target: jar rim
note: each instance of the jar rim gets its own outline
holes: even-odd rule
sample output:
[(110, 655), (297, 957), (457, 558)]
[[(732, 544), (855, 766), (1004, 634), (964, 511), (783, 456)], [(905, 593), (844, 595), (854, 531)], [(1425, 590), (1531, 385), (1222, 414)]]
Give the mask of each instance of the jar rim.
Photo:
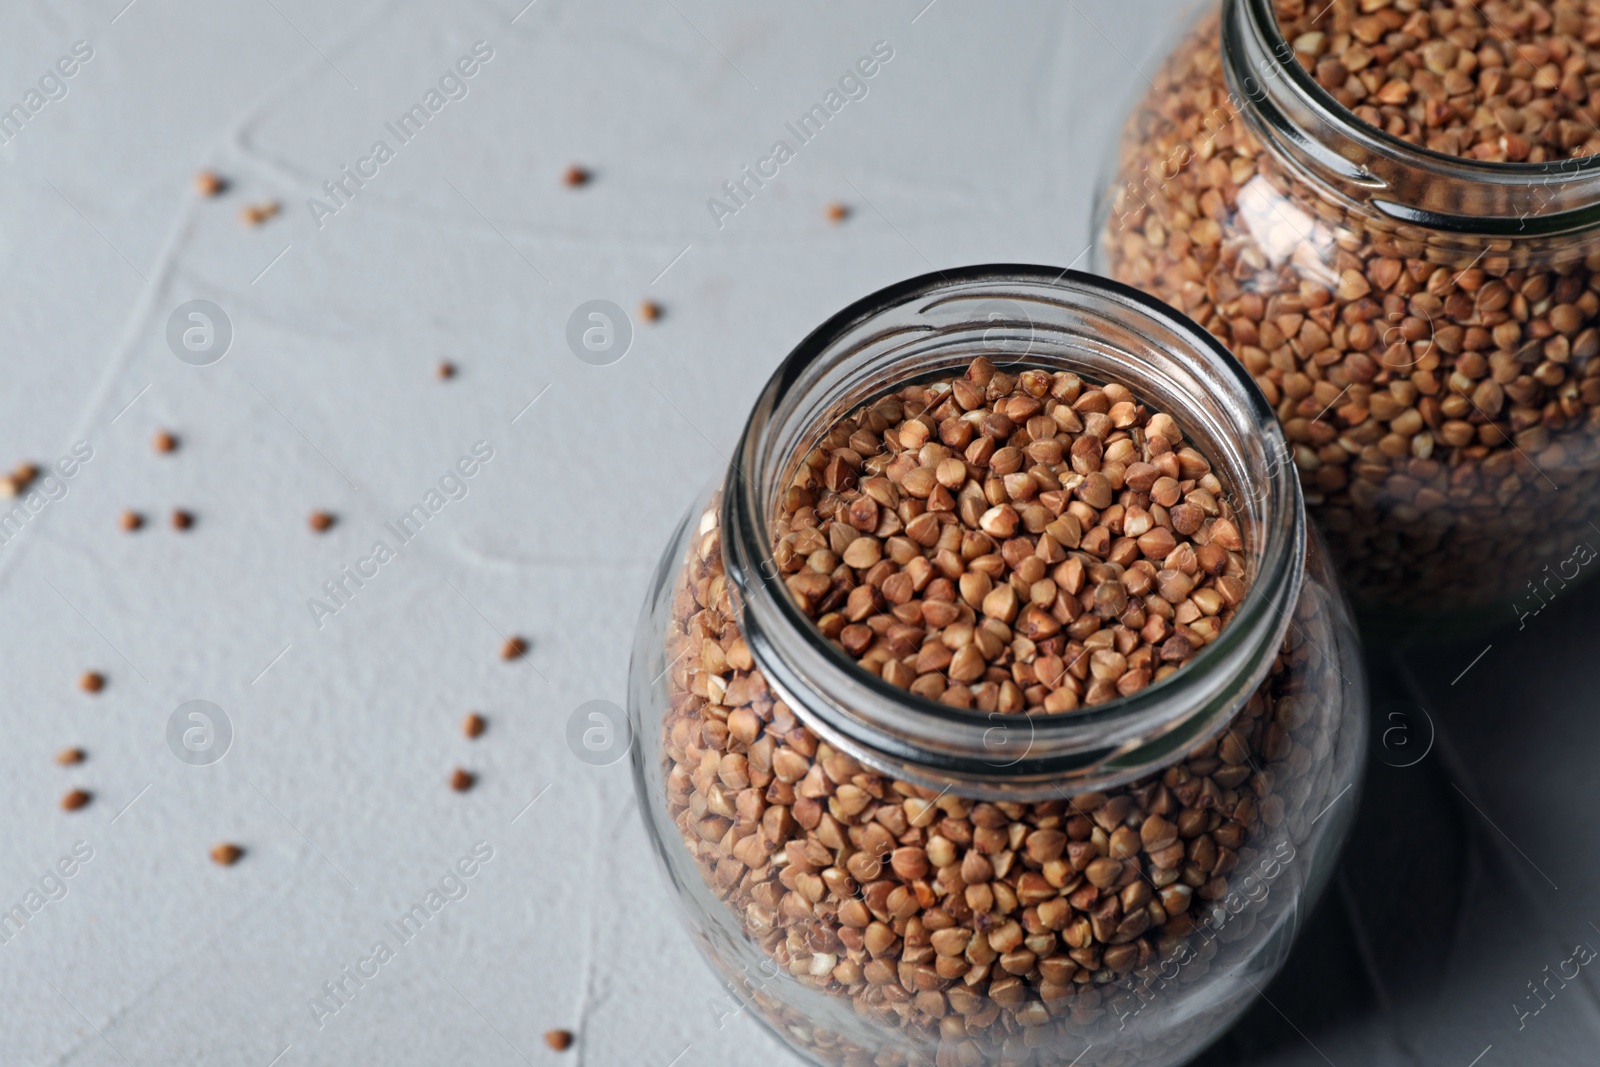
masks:
[[(1296, 58), (1268, 0), (1225, 0), (1222, 39), (1225, 72), (1232, 94), (1251, 102), (1255, 128), (1307, 169), (1349, 190), (1361, 190), (1366, 201), (1396, 221), (1436, 230), (1492, 237), (1534, 237), (1600, 227), (1600, 154), (1535, 163), (1483, 161), (1444, 153), (1405, 140), (1366, 122), (1332, 96)], [(1289, 91), (1273, 90), (1280, 83)]]
[[(724, 564), (741, 616), (741, 631), (769, 685), (818, 736), (873, 766), (934, 787), (954, 781), (1007, 799), (1052, 798), (1063, 780), (1081, 792), (1137, 776), (1221, 729), (1264, 678), (1289, 626), (1299, 594), (1308, 534), (1297, 470), (1274, 412), (1244, 367), (1210, 334), (1173, 308), (1128, 286), (1076, 271), (1021, 264), (992, 264), (937, 271), (889, 286), (842, 309), (806, 336), (774, 372), (752, 409), (725, 479), (721, 517)], [(1228, 423), (1212, 432), (1238, 435), (1226, 464), (1233, 488), (1254, 494), (1239, 510), (1254, 538), (1250, 590), (1228, 625), (1176, 673), (1131, 695), (1064, 715), (999, 715), (952, 707), (893, 686), (855, 663), (803, 613), (769, 567), (777, 492), (828, 425), (798, 426), (798, 413), (811, 392), (838, 386), (837, 367), (872, 347), (948, 341), (967, 361), (988, 351), (963, 345), (974, 320), (957, 317), (943, 327), (917, 318), (953, 304), (964, 314), (977, 301), (1032, 301), (1027, 323), (986, 319), (1001, 329), (1043, 330), (1032, 316), (1063, 313), (1079, 327), (1130, 330), (1170, 349), (1171, 374), (1193, 391), (1215, 390), (1223, 416), (1163, 407), (1190, 434), (1202, 418)], [(875, 397), (916, 376), (876, 380)], [(1150, 375), (1159, 371), (1126, 354)]]

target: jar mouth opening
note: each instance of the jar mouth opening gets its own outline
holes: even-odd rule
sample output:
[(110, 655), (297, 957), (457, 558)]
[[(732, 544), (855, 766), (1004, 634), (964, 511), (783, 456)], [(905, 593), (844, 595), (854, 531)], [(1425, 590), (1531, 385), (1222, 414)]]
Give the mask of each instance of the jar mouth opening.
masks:
[[(1003, 263), (937, 272), (890, 286), (838, 312), (797, 345), (769, 381), (753, 409), (723, 486), (723, 562), (742, 614), (745, 638), (772, 688), (820, 735), (869, 763), (896, 762), (896, 773), (933, 779), (943, 772), (1010, 779), (1102, 772), (1139, 753), (1186, 744), (1250, 695), (1282, 638), (1298, 595), (1306, 534), (1298, 477), (1274, 413), (1247, 373), (1210, 334), (1164, 304), (1123, 285), (1074, 271)], [(890, 685), (849, 658), (796, 604), (771, 561), (777, 501), (801, 459), (841, 416), (913, 380), (957, 375), (979, 354), (1005, 369), (1071, 370), (1095, 381), (1120, 380), (1147, 406), (1170, 414), (1226, 481), (1247, 534), (1248, 593), (1227, 626), (1175, 673), (1131, 695), (1061, 715), (1001, 714), (953, 707)], [(892, 371), (908, 361), (915, 373)], [(1106, 373), (1119, 365), (1135, 373)], [(1163, 350), (1165, 364), (1148, 355)]]
[[(1397, 220), (1434, 229), (1488, 236), (1532, 236), (1600, 226), (1600, 154), (1532, 163), (1486, 161), (1448, 154), (1405, 140), (1363, 120), (1326, 90), (1298, 60), (1269, 0), (1223, 0), (1229, 7), (1224, 19), (1223, 43), (1228, 80), (1235, 94), (1267, 110), (1262, 117), (1292, 151), (1298, 149), (1351, 184), (1372, 190), (1372, 204)], [(1357, 149), (1362, 158), (1331, 157), (1333, 139), (1342, 139)], [(1276, 100), (1269, 83), (1281, 79), (1291, 84), (1295, 101)], [(1234, 12), (1247, 12), (1248, 37), (1229, 24)], [(1395, 179), (1400, 169), (1418, 172), (1415, 196), (1409, 182)], [(1466, 190), (1440, 190), (1440, 185), (1470, 187)], [(1385, 189), (1396, 194), (1392, 199), (1381, 195)], [(1323, 129), (1309, 129), (1309, 118)]]

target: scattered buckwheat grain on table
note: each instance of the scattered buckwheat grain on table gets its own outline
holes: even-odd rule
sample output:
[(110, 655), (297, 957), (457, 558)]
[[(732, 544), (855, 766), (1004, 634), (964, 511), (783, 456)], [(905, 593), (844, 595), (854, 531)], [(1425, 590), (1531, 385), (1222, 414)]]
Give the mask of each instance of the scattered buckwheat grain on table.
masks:
[(195, 191), (202, 197), (211, 198), (218, 196), (226, 189), (226, 182), (216, 172), (209, 170), (201, 170), (194, 178)]

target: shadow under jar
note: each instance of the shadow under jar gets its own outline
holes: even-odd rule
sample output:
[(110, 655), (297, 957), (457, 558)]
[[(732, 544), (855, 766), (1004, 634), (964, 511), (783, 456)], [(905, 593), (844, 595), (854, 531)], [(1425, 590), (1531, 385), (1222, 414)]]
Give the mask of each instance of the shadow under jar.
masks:
[[(1570, 558), (1600, 517), (1600, 182), (1600, 156), (1513, 163), (1443, 153), (1422, 145), (1470, 150), (1432, 129), (1408, 131), (1422, 146), (1367, 124), (1318, 81), (1329, 82), (1371, 119), (1384, 99), (1441, 123), (1452, 100), (1464, 111), (1485, 72), (1475, 54), (1448, 41), (1420, 47), (1412, 18), (1390, 10), (1372, 24), (1352, 5), (1304, 5), (1359, 31), (1349, 71), (1330, 56), (1304, 67), (1280, 25), (1272, 0), (1210, 2), (1126, 122), (1096, 222), (1098, 269), (1174, 304), (1223, 341), (1265, 392), (1290, 440), (1311, 513), (1327, 534), (1340, 574), (1358, 608), (1398, 624), (1450, 615), (1467, 628), (1510, 619), (1542, 566)], [(1479, 155), (1528, 157), (1528, 144), (1501, 139)], [(1297, 35), (1298, 48), (1319, 48), (1327, 37)], [(1511, 125), (1522, 122), (1512, 107), (1492, 109)], [(1276, 0), (1283, 12), (1301, 10), (1300, 0)], [(1403, 56), (1410, 47), (1425, 58), (1414, 67)]]
[[(1087, 274), (991, 265), (920, 277), (872, 295), (821, 325), (781, 365), (756, 402), (731, 464), (697, 500), (669, 542), (648, 595), (633, 649), (629, 695), (636, 785), (652, 839), (691, 933), (738, 1000), (713, 1016), (749, 1009), (810, 1063), (852, 1065), (1171, 1065), (1187, 1060), (1230, 1024), (1283, 962), (1299, 922), (1325, 883), (1352, 815), (1365, 749), (1365, 685), (1349, 615), (1306, 514), (1281, 432), (1258, 390), (1210, 336), (1157, 301)], [(842, 417), (909, 385), (959, 377), (979, 355), (998, 365), (990, 396), (1030, 369), (1070, 391), (1073, 382), (1123, 384), (1148, 411), (1165, 413), (1212, 466), (1242, 536), (1246, 594), (1227, 623), (1178, 670), (1129, 695), (1061, 714), (992, 713), (935, 702), (860, 666), (798, 607), (774, 558), (775, 522), (793, 486), (829, 509), (815, 449)], [(1022, 672), (1033, 646), (1018, 634), (997, 665)], [(892, 515), (907, 521), (923, 513), (910, 495)], [(1103, 545), (1087, 560), (1104, 568), (1117, 548)], [(1138, 502), (1107, 465), (1120, 502)], [(1020, 423), (1009, 443), (1028, 444)]]

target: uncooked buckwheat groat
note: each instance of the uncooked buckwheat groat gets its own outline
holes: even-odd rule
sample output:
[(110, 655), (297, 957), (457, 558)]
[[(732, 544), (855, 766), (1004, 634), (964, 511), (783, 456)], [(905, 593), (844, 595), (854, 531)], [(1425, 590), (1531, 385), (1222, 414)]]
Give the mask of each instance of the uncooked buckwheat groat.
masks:
[(988, 712), (1065, 712), (1129, 695), (1177, 670), (1220, 632), (1246, 594), (1243, 541), (1223, 485), (1167, 414), (1151, 414), (1123, 385), (1086, 383), (1075, 374), (1031, 370), (1006, 374), (981, 357), (960, 377), (906, 386), (839, 421), (800, 465), (777, 520), (774, 560), (795, 600), (826, 634), (868, 670), (923, 697)]

